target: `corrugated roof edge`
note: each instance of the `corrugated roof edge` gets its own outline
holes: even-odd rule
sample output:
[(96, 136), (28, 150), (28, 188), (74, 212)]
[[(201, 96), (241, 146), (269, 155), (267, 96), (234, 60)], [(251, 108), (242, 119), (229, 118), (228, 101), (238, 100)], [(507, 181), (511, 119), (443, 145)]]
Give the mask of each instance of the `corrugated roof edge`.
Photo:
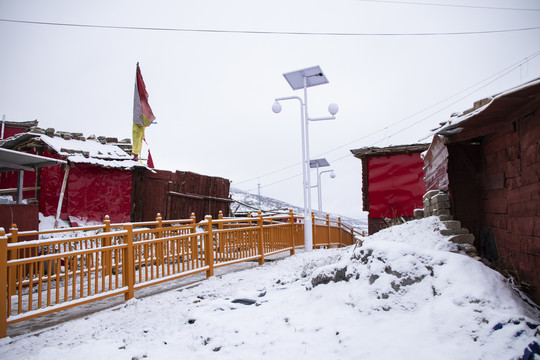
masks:
[(421, 144), (398, 145), (394, 146), (382, 147), (367, 147), (356, 149), (350, 150), (353, 155), (358, 158), (362, 158), (370, 156), (385, 156), (401, 154), (417, 153), (425, 151), (430, 145), (426, 143), (419, 143)]
[(491, 97), (477, 101), (477, 103), (481, 105), (464, 111), (460, 114), (451, 118), (444, 124), (439, 128), (434, 130), (430, 136), (435, 134), (439, 134), (443, 135), (447, 132), (457, 128), (459, 125), (484, 111), (497, 100), (501, 98), (530, 87), (540, 84), (540, 77), (530, 81), (491, 96)]

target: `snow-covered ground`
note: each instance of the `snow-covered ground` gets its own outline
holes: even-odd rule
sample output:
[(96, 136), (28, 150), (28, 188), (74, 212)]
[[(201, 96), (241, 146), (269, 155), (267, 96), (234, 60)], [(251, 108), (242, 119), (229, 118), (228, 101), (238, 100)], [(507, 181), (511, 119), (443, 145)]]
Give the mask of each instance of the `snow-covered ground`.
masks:
[(300, 254), (254, 268), (218, 276), (153, 296), (135, 299), (107, 310), (28, 334), (0, 340), (0, 359), (11, 359), (309, 359), (514, 359), (522, 357), (529, 345), (540, 342), (539, 323), (540, 311), (532, 305), (528, 305), (501, 275), (468, 256), (450, 252), (453, 247), (437, 230), (443, 225), (435, 218), (427, 218), (384, 230), (366, 240), (362, 246), (339, 249), (319, 250)]

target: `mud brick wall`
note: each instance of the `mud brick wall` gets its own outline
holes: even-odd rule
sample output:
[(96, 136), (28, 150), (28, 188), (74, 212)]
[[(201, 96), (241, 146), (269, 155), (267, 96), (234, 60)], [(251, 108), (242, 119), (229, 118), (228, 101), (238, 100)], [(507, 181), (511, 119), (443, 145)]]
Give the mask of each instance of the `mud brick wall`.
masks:
[(539, 100), (513, 115), (512, 121), (497, 122), (494, 126), (498, 129), (497, 133), (485, 136), (482, 143), (483, 172), (482, 181), (482, 225), (492, 231), (498, 247), (499, 255), (509, 268), (516, 267), (518, 279), (532, 285), (529, 293), (536, 302), (540, 302), (540, 133), (540, 123)]

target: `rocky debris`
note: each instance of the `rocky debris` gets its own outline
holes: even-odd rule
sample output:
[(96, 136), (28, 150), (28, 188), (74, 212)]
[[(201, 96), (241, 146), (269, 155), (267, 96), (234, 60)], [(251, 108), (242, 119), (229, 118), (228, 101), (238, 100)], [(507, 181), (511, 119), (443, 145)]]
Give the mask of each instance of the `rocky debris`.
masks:
[(236, 299), (232, 300), (232, 303), (236, 303), (244, 305), (251, 305), (256, 304), (257, 300), (250, 299), (246, 298), (238, 298), (240, 299)]
[(342, 268), (335, 268), (329, 272), (321, 272), (312, 277), (311, 282), (311, 286), (315, 287), (321, 284), (327, 284), (331, 282), (348, 281), (352, 276), (352, 274), (347, 274), (347, 268), (346, 266)]

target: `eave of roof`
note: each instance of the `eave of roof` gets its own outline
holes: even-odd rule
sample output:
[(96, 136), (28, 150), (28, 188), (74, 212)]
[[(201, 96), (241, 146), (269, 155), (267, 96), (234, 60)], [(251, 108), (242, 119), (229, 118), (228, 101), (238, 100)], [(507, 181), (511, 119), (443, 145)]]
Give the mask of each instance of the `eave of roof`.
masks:
[(350, 150), (352, 154), (356, 157), (361, 159), (366, 157), (387, 156), (402, 154), (406, 154), (423, 152), (428, 148), (429, 144), (411, 144), (407, 145), (401, 145), (385, 147), (367, 147), (356, 149)]
[(0, 172), (18, 170), (33, 171), (39, 167), (50, 166), (60, 164), (66, 164), (67, 162), (63, 160), (55, 159), (37, 155), (17, 151), (8, 149), (0, 148)]
[(529, 82), (492, 96), (489, 98), (476, 102), (474, 108), (467, 110), (458, 116), (450, 119), (438, 129), (434, 133), (449, 137), (456, 135), (462, 132), (464, 128), (473, 126), (486, 121), (494, 121), (502, 119), (506, 117), (528, 102), (534, 97), (540, 95), (540, 77)]

